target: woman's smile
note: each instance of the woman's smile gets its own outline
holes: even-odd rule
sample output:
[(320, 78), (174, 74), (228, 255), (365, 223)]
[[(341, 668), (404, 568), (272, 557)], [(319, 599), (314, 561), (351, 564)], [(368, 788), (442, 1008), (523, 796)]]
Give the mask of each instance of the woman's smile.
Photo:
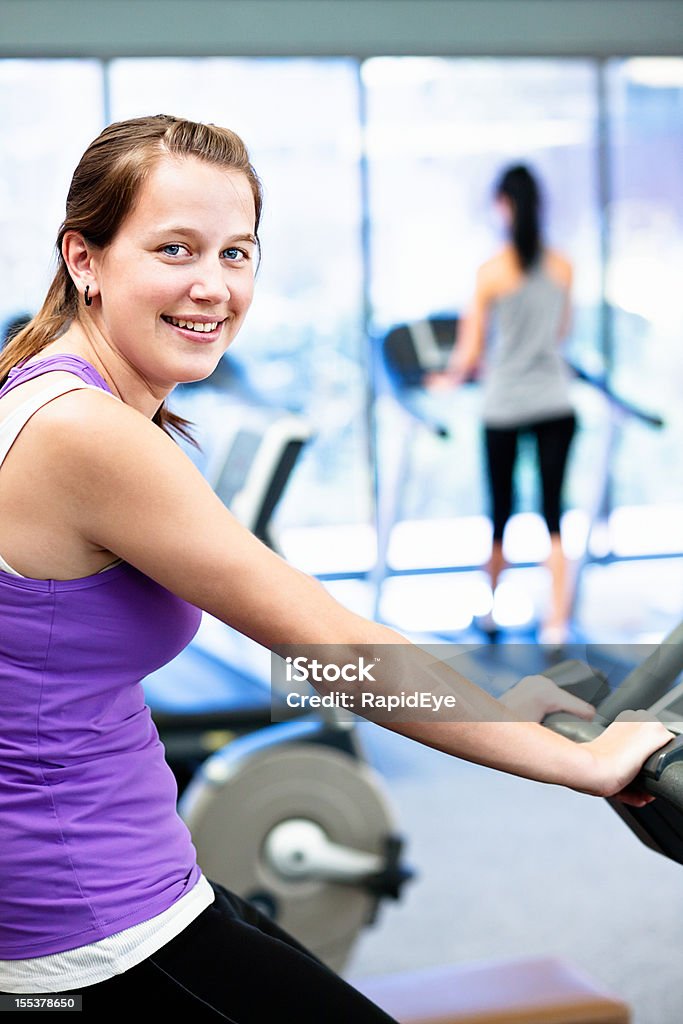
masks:
[(161, 319), (178, 333), (194, 342), (211, 342), (216, 340), (220, 337), (223, 324), (227, 318), (210, 319), (200, 316), (172, 316), (162, 314)]

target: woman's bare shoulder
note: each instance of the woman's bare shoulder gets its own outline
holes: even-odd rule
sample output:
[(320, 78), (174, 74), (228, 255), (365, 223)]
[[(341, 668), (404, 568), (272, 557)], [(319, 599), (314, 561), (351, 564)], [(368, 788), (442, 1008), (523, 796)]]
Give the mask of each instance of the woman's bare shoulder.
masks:
[(477, 277), (478, 287), (482, 293), (486, 295), (493, 300), (518, 286), (521, 275), (518, 264), (513, 251), (511, 247), (505, 246), (480, 266)]
[(554, 249), (545, 249), (544, 254), (545, 266), (547, 271), (557, 282), (565, 287), (569, 287), (571, 283), (573, 270), (571, 262), (561, 253)]
[(494, 291), (500, 287), (505, 288), (509, 282), (510, 276), (514, 271), (515, 265), (506, 249), (502, 249), (479, 266), (478, 280)]
[(180, 451), (170, 437), (138, 410), (99, 388), (85, 387), (68, 392), (49, 402), (33, 418), (33, 431), (39, 434), (47, 458), (56, 458), (61, 465), (84, 472), (94, 472), (113, 463), (139, 465), (143, 452), (148, 452), (153, 458), (162, 459)]
[(144, 492), (146, 482), (142, 479), (141, 467), (145, 466), (148, 474), (156, 467), (159, 473), (183, 470), (185, 461), (193, 468), (190, 460), (167, 434), (142, 413), (99, 388), (77, 387), (50, 400), (37, 411), (25, 425), (15, 443), (22, 465), (31, 465), (33, 472), (38, 473), (45, 489), (57, 496), (111, 492), (121, 488), (123, 479), (129, 481)]
[[(45, 380), (30, 381), (14, 390), (29, 389), (48, 399), (23, 424), (2, 465), (3, 487), (0, 513), (7, 551), (12, 553), (11, 563), (28, 576), (71, 578), (95, 572), (103, 566), (102, 553), (110, 550), (90, 533), (89, 516), (82, 516), (93, 500), (104, 510), (123, 496), (131, 508), (138, 500), (146, 507), (150, 502), (155, 472), (166, 473), (169, 462), (177, 474), (177, 460), (190, 462), (166, 434), (144, 416), (102, 389), (87, 387), (67, 373), (54, 373), (50, 375), (55, 383), (73, 384), (73, 390), (45, 396)], [(45, 536), (51, 537), (52, 547), (45, 543)]]
[[(52, 398), (34, 414), (31, 422), (47, 434), (63, 433), (62, 440), (69, 436), (78, 441), (87, 442), (115, 424), (132, 423), (142, 428), (149, 420), (135, 409), (103, 389), (74, 380), (74, 388)], [(53, 378), (62, 378), (66, 383), (74, 375), (60, 371), (49, 375)]]
[(479, 274), (489, 279), (493, 278), (497, 275), (502, 275), (508, 272), (514, 261), (511, 254), (506, 247), (497, 252), (480, 265)]

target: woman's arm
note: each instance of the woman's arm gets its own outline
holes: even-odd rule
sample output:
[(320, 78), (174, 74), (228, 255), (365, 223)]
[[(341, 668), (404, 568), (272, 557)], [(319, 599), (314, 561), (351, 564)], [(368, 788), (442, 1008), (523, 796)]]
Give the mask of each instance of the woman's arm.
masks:
[(442, 390), (462, 384), (469, 379), (479, 366), (484, 348), (488, 323), (488, 315), (491, 298), (491, 273), (487, 264), (478, 270), (474, 293), (469, 309), (457, 324), (454, 342), (445, 370), (428, 374), (424, 382), (427, 387), (434, 390)]
[(629, 786), (650, 754), (671, 740), (673, 736), (660, 722), (649, 720), (635, 712), (625, 712), (596, 739), (587, 743), (574, 743), (539, 725), (527, 722), (411, 723), (409, 727), (395, 724), (388, 727), (426, 745), (470, 761), (528, 779), (565, 786), (590, 795), (606, 797), (617, 796), (624, 803), (642, 807), (653, 799), (646, 794)]
[(485, 343), (490, 305), (493, 298), (492, 270), (488, 263), (478, 270), (473, 298), (468, 312), (461, 322), (449, 362), (447, 373), (452, 379), (459, 383), (468, 379), (480, 363)]
[(540, 726), (517, 720), (513, 712), (448, 666), (438, 664), (396, 632), (359, 616), (337, 603), (318, 582), (294, 568), (260, 542), (231, 515), (189, 459), (170, 438), (137, 411), (98, 392), (81, 390), (62, 396), (40, 411), (41, 444), (35, 446), (36, 469), (57, 514), (88, 544), (113, 552), (182, 598), (203, 609), (271, 650), (308, 645), (333, 645), (351, 661), (370, 645), (382, 647), (385, 657), (380, 684), (390, 691), (422, 684), (456, 696), (452, 720), (382, 721), (386, 726), (443, 751), (508, 772), (601, 795), (615, 793), (633, 777), (646, 757), (671, 737), (660, 723), (616, 725), (622, 736), (578, 746)]
[(547, 255), (547, 265), (550, 273), (564, 292), (564, 303), (558, 333), (558, 340), (561, 344), (567, 339), (572, 327), (572, 302), (573, 268), (571, 264), (565, 257), (554, 251), (549, 251)]

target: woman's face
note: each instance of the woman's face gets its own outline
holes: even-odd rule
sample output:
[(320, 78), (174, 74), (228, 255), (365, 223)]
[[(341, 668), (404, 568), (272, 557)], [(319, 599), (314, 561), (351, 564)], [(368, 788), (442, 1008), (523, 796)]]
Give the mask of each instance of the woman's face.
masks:
[(494, 204), (499, 223), (501, 224), (503, 231), (507, 233), (512, 228), (513, 222), (513, 208), (511, 200), (506, 196), (501, 194), (495, 197)]
[(256, 250), (254, 198), (246, 175), (194, 158), (164, 158), (151, 170), (136, 203), (110, 244), (93, 258), (92, 265), (98, 287), (99, 303), (93, 307), (94, 316), (106, 342), (158, 395), (171, 389), (176, 383), (203, 379), (209, 376), (239, 330), (252, 301)]

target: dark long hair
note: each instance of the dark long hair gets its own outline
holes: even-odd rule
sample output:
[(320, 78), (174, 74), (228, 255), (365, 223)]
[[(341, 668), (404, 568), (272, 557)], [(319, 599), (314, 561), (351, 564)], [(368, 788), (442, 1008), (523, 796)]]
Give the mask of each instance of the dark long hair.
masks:
[(512, 212), (511, 238), (522, 270), (528, 271), (538, 259), (541, 251), (542, 243), (540, 218), (541, 214), (541, 197), (538, 182), (527, 166), (521, 164), (508, 167), (503, 172), (495, 188), (495, 194), (497, 198), (503, 197), (509, 200)]
[[(262, 189), (242, 139), (228, 129), (165, 115), (154, 115), (110, 124), (88, 147), (76, 168), (67, 197), (65, 218), (59, 230), (56, 245), (58, 267), (42, 307), (36, 316), (6, 344), (0, 355), (0, 383), (15, 364), (33, 356), (62, 333), (73, 320), (82, 320), (84, 315), (77, 290), (67, 268), (61, 249), (65, 233), (70, 230), (78, 231), (94, 246), (104, 248), (111, 242), (134, 205), (151, 170), (166, 155), (194, 157), (215, 165), (244, 173), (250, 185), (255, 205), (255, 234), (258, 228), (262, 205)], [(186, 420), (167, 409), (164, 402), (152, 420), (168, 433), (172, 431), (192, 440)]]

